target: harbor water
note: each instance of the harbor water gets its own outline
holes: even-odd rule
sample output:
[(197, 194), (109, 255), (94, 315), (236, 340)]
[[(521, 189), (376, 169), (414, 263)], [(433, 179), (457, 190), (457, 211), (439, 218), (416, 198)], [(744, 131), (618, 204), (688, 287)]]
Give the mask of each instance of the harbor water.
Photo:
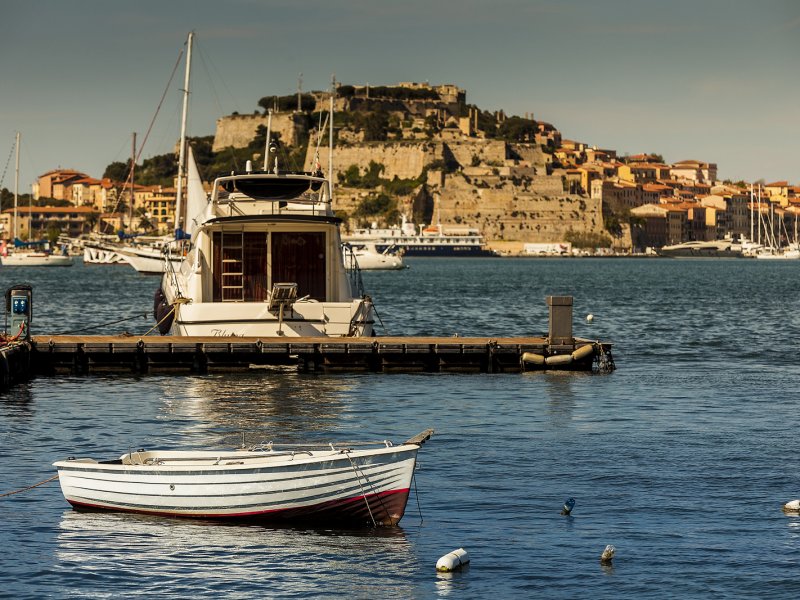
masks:
[[(0, 396), (0, 494), (22, 488), (54, 475), (51, 462), (70, 456), (113, 458), (131, 449), (232, 447), (262, 441), (392, 440), (397, 443), (430, 426), (437, 432), (419, 453), (419, 465), (406, 513), (399, 527), (376, 531), (224, 524), (73, 510), (64, 500), (56, 481), (0, 500), (0, 595), (17, 598), (197, 597), (496, 598), (795, 597), (800, 595), (800, 516), (783, 514), (781, 504), (800, 497), (800, 479), (795, 462), (800, 418), (800, 284), (800, 261), (625, 259), (409, 259), (407, 271), (363, 273), (365, 284), (390, 335), (539, 336), (547, 331), (546, 295), (574, 295), (574, 334), (613, 343), (617, 371), (608, 375), (549, 373), (503, 374), (301, 374), (292, 369), (266, 369), (240, 374), (56, 377), (35, 379)], [(152, 297), (159, 280), (120, 266), (83, 266), (61, 269), (1, 269), (0, 288), (25, 281), (34, 285), (32, 330), (36, 335), (67, 332), (144, 334), (152, 325)], [(471, 564), (462, 572), (436, 573), (436, 559), (461, 546), (469, 552)], [(600, 564), (600, 555), (609, 543), (617, 549), (611, 564)], [(570, 517), (559, 513), (569, 497), (577, 501)]]

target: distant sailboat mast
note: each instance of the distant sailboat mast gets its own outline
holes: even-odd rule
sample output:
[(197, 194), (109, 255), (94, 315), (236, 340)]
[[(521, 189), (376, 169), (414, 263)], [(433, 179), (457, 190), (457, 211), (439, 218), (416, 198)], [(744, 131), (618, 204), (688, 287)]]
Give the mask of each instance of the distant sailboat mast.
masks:
[(20, 133), (16, 132), (15, 150), (16, 154), (15, 165), (15, 175), (14, 198), (14, 220), (13, 237), (15, 241), (18, 235), (17, 231), (18, 209), (18, 197), (19, 175), (19, 163), (20, 141)]
[(751, 242), (754, 241), (754, 199), (753, 186), (751, 182), (750, 189), (750, 238), (749, 238)]
[(329, 194), (329, 198), (332, 207), (333, 199), (333, 183), (334, 179), (333, 174), (333, 156), (334, 120), (334, 97), (336, 90), (336, 82), (335, 75), (333, 75), (330, 102), (330, 119), (329, 142), (329, 163), (328, 174)]
[(183, 230), (182, 226), (183, 214), (182, 208), (183, 196), (183, 188), (186, 154), (185, 150), (186, 144), (186, 128), (188, 111), (191, 59), (193, 37), (194, 33), (190, 32), (188, 36), (187, 45), (186, 67), (183, 94), (183, 102), (181, 128), (179, 147), (179, 160), (177, 182), (176, 202), (175, 213), (175, 228), (176, 238), (181, 237)]
[(135, 197), (134, 186), (136, 155), (136, 132), (132, 132), (132, 151), (131, 160), (130, 179), (131, 185), (130, 185), (129, 208), (129, 217), (128, 226), (132, 231), (133, 227), (133, 220)]

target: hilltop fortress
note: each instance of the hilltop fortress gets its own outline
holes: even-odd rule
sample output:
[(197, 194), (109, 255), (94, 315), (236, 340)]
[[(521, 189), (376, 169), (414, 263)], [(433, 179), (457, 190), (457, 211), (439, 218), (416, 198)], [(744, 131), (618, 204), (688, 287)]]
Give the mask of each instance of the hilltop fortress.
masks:
[[(546, 123), (536, 124), (536, 131), (528, 141), (512, 143), (488, 137), (483, 127), (484, 117), (477, 108), (466, 106), (466, 92), (455, 86), (402, 83), (393, 87), (343, 86), (338, 89), (335, 103), (337, 138), (334, 154), (334, 181), (343, 181), (345, 173), (355, 167), (361, 175), (367, 173), (372, 165), (379, 165), (381, 181), (403, 180), (419, 182), (404, 194), (395, 195), (399, 211), (420, 224), (439, 222), (446, 227), (478, 227), (489, 241), (515, 243), (564, 241), (566, 231), (603, 234), (601, 202), (570, 190), (561, 171), (552, 167), (552, 155), (542, 148), (555, 148), (561, 140), (559, 132)], [(218, 118), (213, 146), (213, 151), (249, 146), (260, 126), (267, 127), (267, 114), (235, 115)], [(311, 169), (317, 146), (317, 130), (307, 130), (301, 111), (272, 111), (271, 129), (286, 145), (294, 146), (305, 137), (309, 140), (304, 168)], [(335, 209), (350, 216), (357, 215), (362, 202), (381, 193), (381, 188), (352, 187), (343, 182), (335, 188)], [(345, 117), (343, 127), (338, 126), (341, 116), (367, 112), (386, 112), (393, 129), (383, 140), (367, 140), (368, 132)], [(331, 100), (328, 93), (313, 93), (316, 110), (325, 110)], [(328, 146), (325, 138), (319, 147), (319, 163), (328, 165)], [(504, 114), (490, 115), (494, 127), (506, 120)], [(365, 221), (381, 221), (380, 214)]]
[[(564, 139), (555, 127), (528, 114), (523, 117), (485, 111), (467, 103), (466, 92), (456, 86), (421, 83), (402, 83), (392, 86), (338, 86), (335, 95), (334, 207), (350, 227), (398, 223), (401, 213), (420, 226), (438, 222), (446, 229), (478, 227), (493, 247), (513, 253), (520, 252), (524, 243), (551, 243), (569, 241), (578, 246), (612, 246), (619, 249), (654, 247), (689, 240), (704, 240), (748, 234), (747, 189), (717, 182), (716, 164), (690, 160), (667, 166), (659, 155), (617, 156), (616, 151)], [(271, 110), (271, 131), (284, 147), (300, 151), (306, 160), (293, 168), (311, 170), (317, 159), (324, 169), (328, 164), (327, 130), (320, 141), (317, 128), (330, 103), (330, 92), (313, 92), (292, 97), (264, 97), (259, 103), (265, 114), (231, 115), (218, 119), (212, 150), (253, 147), (254, 138), (264, 133)], [(768, 198), (791, 218), (800, 218), (800, 190), (779, 182), (766, 186)], [(253, 152), (255, 165), (264, 160), (261, 154)]]

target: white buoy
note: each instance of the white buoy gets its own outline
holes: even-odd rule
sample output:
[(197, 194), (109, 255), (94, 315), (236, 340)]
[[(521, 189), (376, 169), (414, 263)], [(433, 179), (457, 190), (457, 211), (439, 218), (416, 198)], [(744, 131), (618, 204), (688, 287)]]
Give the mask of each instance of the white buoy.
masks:
[(586, 318), (587, 322), (593, 322), (594, 317), (593, 314), (588, 314)]
[(470, 562), (469, 556), (466, 550), (460, 548), (440, 557), (436, 564), (436, 570), (440, 572), (450, 572), (461, 568)]
[(610, 564), (615, 554), (615, 547), (612, 545), (607, 545), (602, 553), (600, 558), (600, 562), (604, 564)]
[(796, 499), (789, 502), (783, 505), (783, 510), (793, 512), (800, 512), (800, 499)]

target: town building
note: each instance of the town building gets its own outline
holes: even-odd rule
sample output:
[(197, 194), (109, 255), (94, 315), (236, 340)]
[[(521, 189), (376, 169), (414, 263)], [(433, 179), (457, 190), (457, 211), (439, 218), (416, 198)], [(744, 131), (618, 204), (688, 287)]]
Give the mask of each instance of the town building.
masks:
[(84, 233), (88, 233), (99, 218), (99, 213), (93, 208), (89, 206), (68, 206), (64, 207), (44, 206), (20, 206), (16, 209), (17, 215), (16, 224), (14, 220), (14, 207), (5, 209), (0, 214), (0, 222), (8, 240), (13, 237), (13, 232), (16, 231), (17, 237), (24, 240), (46, 238), (49, 231), (57, 230), (71, 237), (77, 237)]

